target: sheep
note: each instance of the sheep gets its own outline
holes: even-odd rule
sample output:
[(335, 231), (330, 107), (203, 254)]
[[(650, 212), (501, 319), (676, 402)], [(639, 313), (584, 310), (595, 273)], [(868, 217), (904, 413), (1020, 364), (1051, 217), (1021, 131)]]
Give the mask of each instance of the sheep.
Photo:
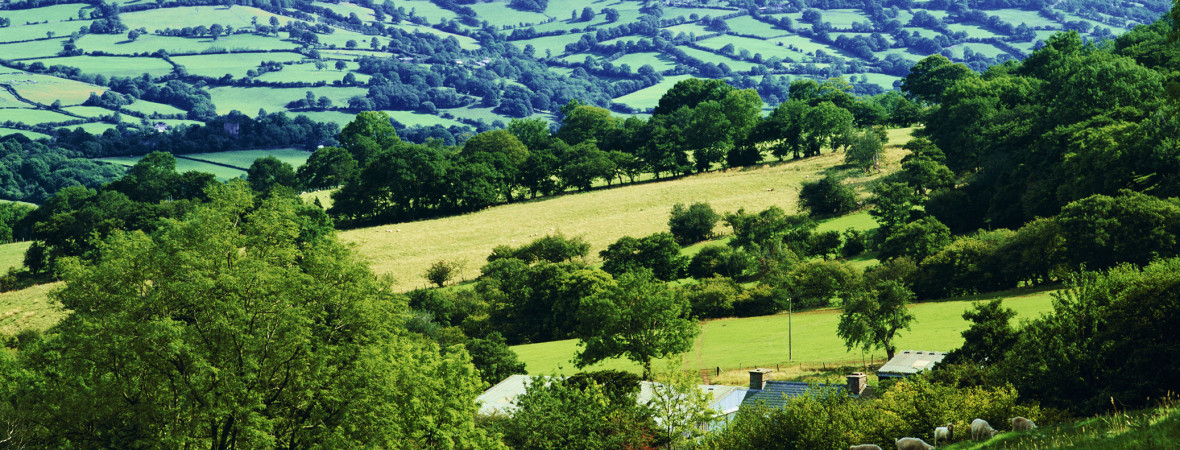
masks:
[(850, 446), (848, 450), (883, 450), (879, 446), (872, 444), (863, 444), (859, 445)]
[(896, 443), (898, 450), (931, 450), (935, 448), (918, 438), (906, 437), (897, 440)]
[(934, 444), (936, 447), (940, 438), (941, 438), (948, 442), (953, 441), (954, 431), (953, 433), (954, 428), (953, 423), (949, 423), (945, 426), (935, 428), (934, 433)]
[(1019, 417), (1009, 418), (1013, 431), (1027, 431), (1032, 430), (1036, 428), (1036, 424), (1031, 420), (1023, 417)]
[(997, 434), (997, 430), (993, 429), (985, 420), (979, 418), (972, 420), (970, 428), (972, 437), (972, 440), (985, 440), (989, 439)]

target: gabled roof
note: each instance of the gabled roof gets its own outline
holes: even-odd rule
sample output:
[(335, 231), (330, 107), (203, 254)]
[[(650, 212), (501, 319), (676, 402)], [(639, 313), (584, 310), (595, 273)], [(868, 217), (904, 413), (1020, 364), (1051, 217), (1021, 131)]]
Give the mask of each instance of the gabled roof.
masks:
[(803, 382), (781, 381), (767, 381), (762, 390), (748, 390), (741, 404), (742, 409), (753, 407), (760, 402), (769, 409), (782, 409), (788, 400), (802, 395), (820, 392), (834, 388), (835, 392), (840, 393), (845, 389), (845, 385), (810, 384)]
[[(486, 415), (504, 414), (509, 416), (516, 408), (515, 401), (518, 396), (523, 394), (535, 378), (527, 375), (511, 375), (477, 397), (477, 401), (480, 405), (479, 414)], [(745, 395), (747, 388), (722, 385), (698, 385), (699, 389), (712, 395), (709, 407), (720, 414), (727, 414), (735, 411)], [(637, 402), (643, 404), (651, 401), (654, 394), (654, 383), (643, 380), (640, 384), (640, 391), (637, 397)]]
[(877, 373), (879, 378), (902, 377), (912, 375), (931, 368), (935, 365), (943, 360), (946, 356), (946, 352), (905, 350), (897, 354), (880, 368)]

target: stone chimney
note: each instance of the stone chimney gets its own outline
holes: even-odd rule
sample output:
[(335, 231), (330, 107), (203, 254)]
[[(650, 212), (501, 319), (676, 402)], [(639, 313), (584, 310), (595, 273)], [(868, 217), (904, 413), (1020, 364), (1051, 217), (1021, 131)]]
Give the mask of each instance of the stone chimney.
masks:
[(861, 395), (867, 386), (867, 375), (861, 372), (856, 372), (847, 376), (847, 389), (851, 395)]
[(749, 371), (750, 377), (750, 382), (749, 389), (754, 390), (763, 390), (769, 374), (774, 371), (771, 369), (756, 368)]

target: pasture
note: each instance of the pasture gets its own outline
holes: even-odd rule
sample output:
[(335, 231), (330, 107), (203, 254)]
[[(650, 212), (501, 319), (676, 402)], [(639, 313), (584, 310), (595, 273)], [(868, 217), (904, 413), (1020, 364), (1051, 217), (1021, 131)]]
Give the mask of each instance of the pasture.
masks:
[(6, 90), (0, 88), (0, 108), (22, 108), (31, 106), (27, 103), (23, 102)]
[(185, 158), (213, 162), (232, 166), (247, 170), (258, 158), (273, 156), (295, 168), (303, 165), (312, 153), (306, 150), (291, 148), (243, 150), (234, 151), (188, 154), (179, 156)]
[[(17, 267), (22, 267), (25, 253), (32, 243), (32, 241), (25, 241), (23, 242), (16, 242), (0, 244), (0, 273), (6, 273), (10, 268)], [(0, 203), (11, 203), (7, 201), (0, 200)]]
[(226, 114), (234, 109), (252, 116), (261, 108), (271, 112), (286, 110), (286, 105), (293, 101), (305, 98), (307, 90), (313, 92), (315, 97), (325, 96), (332, 100), (334, 105), (347, 105), (348, 99), (354, 96), (363, 96), (367, 93), (367, 89), (362, 87), (332, 87), (298, 88), (238, 87), (228, 86), (209, 89), (214, 104), (217, 108), (218, 114)]
[(467, 36), (451, 33), (437, 29), (431, 27), (408, 23), (403, 22), (399, 24), (389, 25), (390, 28), (398, 28), (413, 33), (427, 33), (436, 35), (443, 38), (454, 37), (459, 43), (461, 48), (467, 50), (476, 50), (480, 48), (480, 44), (473, 38)]
[(99, 74), (109, 77), (135, 77), (147, 73), (154, 77), (166, 75), (172, 71), (173, 66), (161, 58), (142, 57), (106, 56), (72, 56), (68, 57), (60, 57), (37, 60), (47, 66), (60, 65), (77, 68), (87, 74)]
[(7, 122), (20, 123), (28, 125), (34, 125), (49, 122), (60, 122), (73, 120), (77, 120), (77, 118), (49, 110), (25, 108), (4, 108), (0, 110), (0, 123)]
[(780, 45), (784, 40), (769, 40), (755, 39), (739, 36), (719, 36), (711, 38), (697, 41), (698, 45), (715, 50), (719, 50), (727, 45), (732, 44), (735, 48), (735, 53), (741, 49), (749, 50), (751, 54), (761, 53), (765, 60), (773, 56), (777, 56), (781, 58), (789, 57), (797, 61), (805, 57), (803, 54), (789, 49), (785, 44)]
[(728, 57), (723, 55), (688, 47), (679, 48), (689, 56), (707, 62), (711, 62), (715, 64), (726, 64), (731, 70), (745, 72), (756, 66), (756, 64)]
[[(284, 65), (282, 70), (275, 72), (268, 72), (257, 77), (258, 80), (268, 82), (312, 82), (323, 81), (330, 84), (336, 81), (341, 81), (348, 72), (357, 68), (357, 64), (353, 62), (346, 63), (349, 67), (344, 70), (336, 70), (333, 62), (329, 62), (325, 69), (319, 69), (313, 64), (309, 63)], [(372, 76), (359, 73), (353, 73), (358, 83), (366, 83)]]
[[(192, 171), (204, 172), (214, 174), (219, 180), (224, 181), (232, 178), (245, 177), (245, 170), (231, 168), (184, 158), (185, 155), (177, 155), (176, 162), (176, 172), (181, 173)], [(140, 160), (143, 156), (128, 156), (126, 157), (115, 157), (99, 158), (96, 160), (120, 165), (128, 167), (132, 166)]]
[(96, 118), (114, 114), (114, 111), (102, 107), (86, 106), (73, 106), (62, 108), (62, 110), (70, 113), (89, 118)]
[[(61, 282), (39, 285), (21, 290), (0, 293), (0, 335), (13, 335), (23, 330), (30, 329), (44, 331), (64, 318), (67, 313), (57, 302), (49, 298), (48, 293), (63, 286)], [(15, 244), (7, 244), (3, 248)]]
[[(507, 7), (505, 3), (498, 2), (488, 3), (478, 2), (466, 5), (476, 12), (479, 18), (498, 28), (504, 26), (516, 26), (524, 24), (534, 24), (542, 22), (549, 18), (544, 14), (528, 11), (521, 11)], [(567, 15), (556, 17), (560, 20), (569, 18), (569, 13), (565, 13)]]
[(259, 68), (262, 62), (271, 61), (283, 63), (302, 60), (304, 56), (297, 53), (285, 52), (265, 53), (208, 54), (204, 55), (180, 56), (171, 58), (176, 63), (182, 65), (189, 74), (218, 78), (228, 74), (238, 78), (246, 77), (248, 70)]
[(655, 85), (615, 98), (616, 102), (626, 104), (634, 108), (653, 108), (657, 105), (660, 98), (677, 82), (692, 77), (691, 75), (677, 75), (663, 78), (661, 82)]
[[(862, 352), (859, 348), (849, 351), (835, 332), (841, 311), (833, 308), (790, 314), (783, 313), (767, 316), (718, 319), (704, 321), (694, 349), (685, 355), (683, 369), (719, 368), (723, 371), (739, 371), (754, 367), (839, 365), (860, 364), (862, 360), (882, 363), (886, 356), (884, 351)], [(1014, 290), (986, 295), (911, 304), (908, 309), (916, 317), (910, 331), (901, 331), (897, 340), (898, 350), (950, 351), (962, 344), (961, 334), (970, 324), (960, 316), (975, 302), (1003, 298), (1003, 305), (1016, 311), (1018, 319), (1030, 319), (1052, 310), (1051, 297), (1053, 290)], [(576, 339), (512, 346), (531, 375), (570, 374), (579, 372), (570, 361), (578, 349)], [(626, 359), (614, 359), (591, 366), (585, 370), (613, 369), (639, 372), (640, 366)]]
[(185, 111), (170, 105), (143, 100), (138, 100), (133, 103), (123, 106), (123, 109), (131, 111), (140, 112), (146, 114), (184, 114)]
[(73, 105), (80, 104), (86, 100), (91, 93), (101, 94), (107, 90), (105, 87), (47, 75), (24, 72), (8, 72), (0, 74), (0, 85), (9, 85), (22, 96), (29, 100), (47, 105), (52, 104), (55, 100), (59, 100), (65, 105)]
[(221, 6), (183, 6), (152, 9), (141, 11), (123, 13), (119, 15), (122, 22), (130, 29), (145, 28), (150, 32), (167, 28), (179, 29), (196, 24), (210, 25), (214, 23), (231, 26), (237, 29), (252, 27), (252, 21), (256, 19), (258, 24), (268, 24), (271, 17), (276, 17), (282, 25), (294, 21), (303, 21), (287, 16), (277, 15), (254, 7), (238, 6), (225, 7)]
[(5, 59), (21, 60), (31, 58), (46, 57), (50, 57), (55, 55), (62, 50), (65, 39), (45, 39), (29, 42), (0, 44), (0, 55), (4, 55)]
[(198, 53), (214, 49), (225, 49), (230, 51), (251, 50), (292, 50), (299, 48), (297, 44), (272, 36), (268, 37), (252, 34), (236, 34), (220, 37), (215, 41), (210, 38), (189, 38), (176, 36), (145, 35), (134, 41), (128, 41), (125, 35), (83, 35), (77, 42), (78, 47), (88, 51), (98, 50), (117, 55), (131, 55), (143, 53), (153, 53), (161, 49), (170, 54)]
[[(499, 206), (468, 214), (430, 220), (354, 229), (340, 232), (341, 241), (353, 244), (376, 272), (396, 276), (394, 288), (403, 291), (426, 286), (422, 274), (430, 264), (440, 259), (468, 262), (461, 276), (470, 279), (476, 276), (481, 263), (496, 245), (521, 245), (540, 235), (556, 233), (585, 237), (591, 245), (591, 256), (623, 236), (642, 236), (666, 230), (669, 210), (674, 203), (708, 202), (720, 213), (738, 210), (756, 211), (777, 205), (790, 213), (796, 211), (798, 190), (802, 182), (819, 178), (825, 169), (842, 164), (843, 154), (825, 152), (822, 156), (786, 163), (705, 173), (670, 180), (568, 194)], [(905, 151), (900, 148), (908, 139), (909, 129), (892, 130), (883, 165), (883, 174), (896, 170)], [(881, 175), (852, 179), (852, 183), (862, 184)]]
[(626, 64), (631, 67), (633, 72), (637, 72), (639, 68), (645, 65), (650, 65), (658, 72), (662, 72), (674, 68), (675, 64), (672, 59), (660, 53), (654, 52), (629, 53), (610, 62), (617, 66)]
[(398, 3), (415, 16), (426, 18), (429, 23), (438, 24), (442, 19), (451, 20), (457, 18), (457, 14), (450, 10), (438, 6), (428, 0), (407, 0)]
[(85, 3), (69, 3), (28, 9), (6, 10), (0, 10), (0, 17), (8, 18), (11, 22), (11, 26), (21, 26), (29, 22), (58, 22), (63, 21), (76, 20), (80, 14), (88, 14), (93, 8), (93, 6)]
[(84, 131), (93, 135), (101, 135), (107, 130), (116, 128), (116, 125), (110, 123), (100, 122), (92, 122), (94, 123), (89, 123), (70, 125), (59, 127), (57, 128), (71, 131), (80, 128)]
[(0, 127), (0, 138), (12, 134), (21, 134), (29, 138), (34, 140), (41, 139), (47, 139), (51, 136), (45, 134), (26, 130), (16, 129), (12, 128)]
[(563, 34), (565, 35), (548, 36), (522, 40), (510, 41), (508, 42), (523, 50), (528, 45), (532, 45), (535, 50), (535, 54), (539, 57), (544, 57), (548, 50), (553, 56), (564, 54), (566, 45), (580, 40), (583, 33)]
[[(422, 126), (441, 125), (445, 127), (457, 126), (460, 127), (467, 127), (461, 122), (451, 119), (444, 118), (440, 116), (411, 111), (400, 110), (398, 111), (385, 111), (390, 117), (407, 126), (422, 125)], [(508, 119), (502, 116), (496, 115), (494, 120), (498, 119), (504, 121)], [(466, 108), (456, 108), (453, 110), (463, 110)], [(490, 114), (490, 107), (488, 109)]]
[(14, 22), (11, 26), (0, 28), (0, 43), (20, 41), (25, 41), (33, 39), (67, 36), (74, 32), (78, 31), (84, 27), (88, 27), (94, 21), (90, 20), (76, 20), (72, 21), (51, 22), (32, 25), (19, 25)]
[[(790, 34), (790, 32), (776, 27), (768, 23), (756, 19), (747, 15), (730, 18), (726, 22), (730, 29), (734, 32), (749, 35), (755, 35), (764, 38), (769, 38), (778, 37)], [(735, 38), (738, 36), (730, 36)]]

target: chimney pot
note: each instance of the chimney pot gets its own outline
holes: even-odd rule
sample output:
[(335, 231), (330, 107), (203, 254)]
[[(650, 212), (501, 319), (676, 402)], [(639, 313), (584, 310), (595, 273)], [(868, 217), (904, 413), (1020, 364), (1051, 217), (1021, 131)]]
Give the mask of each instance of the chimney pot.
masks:
[(750, 377), (750, 385), (749, 389), (754, 390), (760, 390), (764, 388), (769, 373), (773, 372), (773, 369), (756, 368), (749, 371)]
[(852, 395), (861, 395), (866, 387), (867, 385), (867, 375), (861, 372), (855, 372), (847, 376), (847, 388)]

